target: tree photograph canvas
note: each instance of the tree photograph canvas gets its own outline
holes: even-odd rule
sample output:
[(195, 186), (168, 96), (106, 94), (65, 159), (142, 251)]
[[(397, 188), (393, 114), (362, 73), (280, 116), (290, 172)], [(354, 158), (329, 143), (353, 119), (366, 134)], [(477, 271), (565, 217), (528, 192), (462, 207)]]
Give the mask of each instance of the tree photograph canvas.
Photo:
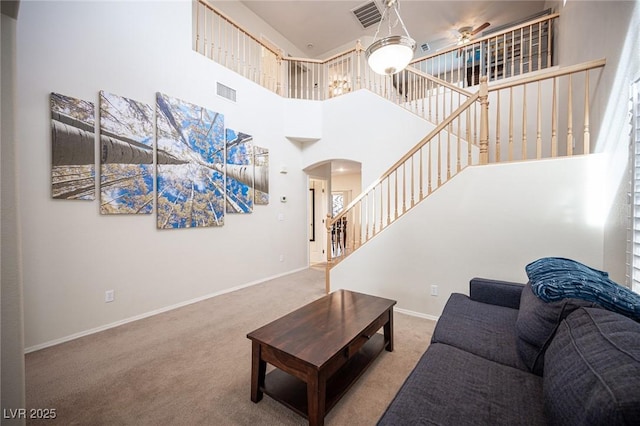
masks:
[(254, 190), (255, 188), (254, 203), (257, 205), (269, 205), (269, 150), (266, 148), (254, 146), (254, 166), (255, 170), (254, 175)]
[(153, 208), (153, 109), (150, 105), (117, 95), (101, 91), (100, 98), (100, 214), (152, 214)]
[(226, 129), (226, 169), (227, 173), (226, 188), (226, 193), (227, 197), (226, 208), (227, 213), (251, 213), (253, 209), (254, 183), (254, 174), (252, 136), (230, 129)]
[(157, 229), (167, 229), (224, 226), (224, 178), (224, 152), (225, 146), (224, 115), (158, 92), (156, 97), (157, 167)]
[(52, 152), (52, 197), (58, 199), (95, 200), (95, 108), (92, 102), (52, 92), (50, 96), (51, 118)]

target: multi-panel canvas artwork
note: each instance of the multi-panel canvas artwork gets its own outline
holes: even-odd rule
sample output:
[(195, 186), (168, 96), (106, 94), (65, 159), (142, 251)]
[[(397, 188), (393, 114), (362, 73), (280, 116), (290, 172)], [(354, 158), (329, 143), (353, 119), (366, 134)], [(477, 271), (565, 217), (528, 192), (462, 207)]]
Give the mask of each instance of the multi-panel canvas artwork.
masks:
[(227, 213), (251, 213), (253, 209), (254, 183), (253, 151), (252, 136), (226, 128), (226, 165), (225, 169), (227, 173), (226, 188), (226, 209)]
[[(269, 204), (269, 149), (253, 145), (252, 135), (225, 128), (222, 114), (161, 93), (156, 93), (155, 130), (154, 136), (154, 110), (152, 106), (123, 96), (101, 91), (99, 95), (100, 116), (99, 127), (99, 194), (101, 214), (151, 214), (156, 200), (157, 229), (223, 226), (225, 213), (251, 213), (255, 205)], [(59, 199), (94, 200), (96, 191), (96, 162), (95, 139), (96, 110), (92, 102), (55, 93), (50, 93), (52, 148), (52, 197)], [(156, 177), (153, 172), (154, 157), (156, 164)]]
[(254, 146), (254, 165), (255, 169), (254, 176), (254, 190), (255, 188), (254, 203), (257, 205), (265, 205), (269, 204), (269, 150), (266, 148)]
[(163, 94), (158, 93), (156, 98), (157, 114), (157, 227), (161, 229), (220, 226), (224, 225), (224, 159), (224, 118), (221, 114)]
[(102, 91), (100, 95), (100, 213), (105, 214), (152, 214), (153, 208), (153, 108), (149, 105), (127, 98)]
[(51, 113), (52, 153), (52, 197), (58, 199), (95, 200), (95, 108), (92, 102), (86, 101), (52, 92), (50, 97)]

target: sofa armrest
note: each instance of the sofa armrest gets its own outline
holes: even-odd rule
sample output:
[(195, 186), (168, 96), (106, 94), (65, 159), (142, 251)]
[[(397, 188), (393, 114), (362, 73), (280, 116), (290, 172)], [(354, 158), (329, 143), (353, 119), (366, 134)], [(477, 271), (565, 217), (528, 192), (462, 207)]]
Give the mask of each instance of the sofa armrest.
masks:
[(479, 278), (473, 278), (470, 282), (470, 299), (476, 301), (489, 304), (507, 307), (515, 309), (519, 309), (521, 295), (524, 284), (519, 283)]

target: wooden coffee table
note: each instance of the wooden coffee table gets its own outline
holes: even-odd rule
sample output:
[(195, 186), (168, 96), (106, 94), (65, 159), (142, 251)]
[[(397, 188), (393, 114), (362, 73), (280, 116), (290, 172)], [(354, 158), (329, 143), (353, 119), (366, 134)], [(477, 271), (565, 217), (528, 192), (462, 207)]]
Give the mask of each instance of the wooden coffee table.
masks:
[[(393, 307), (396, 301), (339, 289), (246, 335), (252, 341), (252, 359), (251, 400), (257, 404), (265, 393), (308, 419), (310, 425), (323, 425), (325, 415), (350, 388), (383, 349), (393, 352)], [(277, 367), (265, 377), (267, 363)], [(380, 328), (384, 328), (384, 335), (377, 333)]]

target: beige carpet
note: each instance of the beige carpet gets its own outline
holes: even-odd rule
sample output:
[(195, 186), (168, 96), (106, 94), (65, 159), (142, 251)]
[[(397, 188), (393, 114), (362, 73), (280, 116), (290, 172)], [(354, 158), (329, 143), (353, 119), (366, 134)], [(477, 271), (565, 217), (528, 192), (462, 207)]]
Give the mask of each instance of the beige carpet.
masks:
[[(26, 358), (27, 408), (56, 408), (57, 419), (46, 424), (122, 425), (305, 425), (306, 420), (267, 396), (258, 405), (250, 402), (250, 376), (251, 342), (246, 337), (247, 333), (303, 305), (324, 295), (324, 271), (316, 269), (308, 269), (303, 271), (66, 343), (29, 354)], [(383, 352), (367, 371), (325, 418), (326, 425), (374, 425), (428, 345), (435, 322), (396, 313), (394, 317), (395, 352)]]

